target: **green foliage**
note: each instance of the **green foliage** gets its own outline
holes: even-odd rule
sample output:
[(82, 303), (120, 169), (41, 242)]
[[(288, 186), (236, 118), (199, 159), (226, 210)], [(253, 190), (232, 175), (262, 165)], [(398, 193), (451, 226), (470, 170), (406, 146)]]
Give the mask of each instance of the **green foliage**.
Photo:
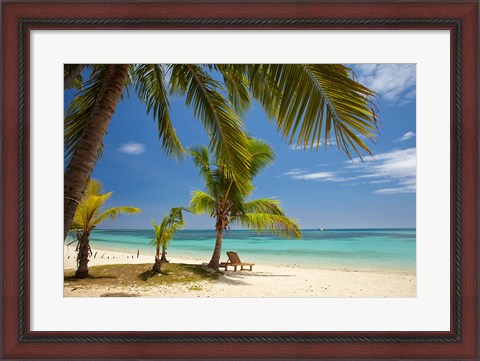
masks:
[(215, 176), (212, 172), (210, 165), (210, 156), (207, 147), (203, 146), (192, 146), (188, 151), (193, 160), (193, 164), (198, 168), (200, 176), (204, 179), (206, 188), (210, 194), (216, 196), (217, 192), (216, 187), (216, 182), (214, 178)]
[(245, 134), (243, 122), (233, 110), (230, 103), (222, 94), (223, 89), (220, 83), (214, 80), (201, 66), (193, 64), (179, 64), (172, 68), (171, 82), (172, 92), (185, 94), (187, 106), (192, 108), (195, 117), (199, 118), (210, 137), (210, 149), (221, 162), (228, 163), (235, 171), (236, 183), (245, 185), (249, 184), (248, 169), (251, 160), (247, 148), (247, 138)]
[(168, 92), (165, 75), (164, 67), (157, 64), (140, 64), (135, 67), (131, 76), (134, 83), (136, 93), (141, 102), (146, 106), (147, 114), (153, 110), (153, 118), (157, 121), (158, 129), (158, 136), (162, 143), (162, 147), (167, 155), (177, 158), (182, 158), (186, 153), (181, 145), (171, 121), (169, 111), (169, 105)]
[[(93, 69), (90, 79), (83, 84), (82, 90), (78, 92), (66, 110), (64, 120), (64, 151), (67, 162), (76, 149), (87, 125), (94, 108), (95, 104), (103, 92), (104, 86), (108, 73), (108, 65), (96, 65)], [(101, 157), (104, 148), (103, 143), (101, 148), (98, 152), (98, 157)]]
[[(277, 199), (265, 198), (248, 201), (247, 199), (251, 194), (254, 188), (251, 184), (245, 187), (237, 183), (232, 175), (233, 171), (228, 165), (222, 164), (220, 160), (210, 160), (206, 147), (198, 146), (189, 150), (190, 154), (194, 158), (194, 163), (199, 169), (199, 173), (205, 181), (206, 191), (196, 190), (192, 192), (190, 207), (191, 212), (197, 214), (207, 214), (223, 224), (222, 229), (227, 229), (232, 225), (237, 225), (260, 232), (264, 230), (287, 237), (299, 238), (301, 234), (300, 228), (295, 221), (285, 215)], [(264, 142), (254, 139), (249, 139), (248, 146), (252, 160), (251, 167), (248, 174), (251, 179), (267, 166), (275, 159), (272, 149)]]
[(340, 64), (252, 64), (248, 66), (247, 75), (251, 91), (255, 99), (259, 101), (271, 119), (276, 121), (278, 129), (289, 144), (295, 142), (299, 146), (312, 149), (330, 143), (331, 134), (333, 130), (337, 146), (341, 149), (350, 157), (352, 148), (360, 157), (359, 147), (368, 153), (370, 152), (360, 135), (373, 140), (377, 133), (377, 119), (373, 102), (374, 92), (354, 80), (350, 69)]
[(260, 140), (258, 140), (250, 137), (248, 149), (252, 157), (252, 161), (249, 168), (250, 177), (252, 178), (259, 174), (259, 172), (265, 168), (275, 160), (275, 156), (273, 151), (271, 147), (266, 143)]
[(301, 231), (295, 220), (284, 215), (280, 215), (264, 213), (239, 213), (229, 218), (229, 225), (241, 225), (242, 227), (258, 231), (259, 234), (263, 231), (269, 231), (272, 233), (277, 233), (285, 237), (299, 239), (301, 236)]
[(151, 240), (150, 244), (158, 249), (162, 246), (166, 249), (166, 248), (173, 237), (179, 230), (183, 229), (185, 222), (183, 218), (182, 210), (181, 206), (176, 208), (172, 208), (169, 214), (164, 216), (161, 223), (157, 225), (153, 219), (152, 224), (154, 228), (155, 232), (155, 238)]
[(89, 232), (99, 224), (108, 219), (113, 220), (121, 214), (133, 214), (140, 213), (141, 210), (138, 208), (126, 206), (104, 209), (105, 202), (110, 198), (113, 192), (105, 193), (103, 186), (98, 180), (91, 179), (88, 183), (81, 201), (78, 206), (72, 223), (71, 230), (75, 230), (85, 232)]
[(246, 65), (238, 64), (216, 64), (211, 67), (219, 72), (220, 72), (223, 78), (225, 86), (227, 89), (230, 101), (236, 113), (240, 115), (249, 110), (252, 106), (250, 97), (248, 80), (246, 77)]
[(83, 78), (82, 72), (86, 65), (84, 64), (64, 64), (64, 89), (74, 89), (81, 90), (83, 86), (84, 79)]
[(192, 195), (190, 203), (190, 208), (193, 213), (200, 214), (207, 214), (212, 217), (214, 215), (215, 211), (216, 204), (215, 200), (211, 195), (199, 190), (192, 191)]
[[(374, 140), (377, 133), (377, 119), (373, 102), (374, 92), (356, 82), (350, 69), (340, 64), (192, 64), (137, 64), (130, 66), (130, 75), (125, 89), (126, 93), (132, 88), (145, 106), (147, 113), (152, 112), (158, 126), (158, 136), (167, 155), (181, 159), (185, 153), (169, 115), (169, 95), (174, 94), (184, 95), (188, 106), (202, 123), (210, 138), (209, 149), (222, 164), (228, 164), (236, 184), (244, 188), (249, 185), (248, 171), (254, 172), (255, 166), (251, 165), (252, 159), (247, 149), (247, 141), (243, 123), (239, 116), (252, 108), (251, 96), (261, 104), (270, 119), (276, 122), (279, 131), (288, 143), (311, 149), (332, 143), (332, 132), (337, 146), (351, 158), (351, 149), (360, 156), (360, 150), (370, 152), (362, 137)], [(96, 101), (102, 94), (109, 65), (85, 65), (92, 70), (91, 77), (79, 86), (82, 90), (77, 94), (68, 107), (65, 116), (65, 155), (67, 162), (75, 150), (86, 126)], [(65, 77), (73, 70), (74, 66), (66, 64)], [(221, 76), (223, 83), (212, 78), (215, 73)], [(97, 156), (102, 155), (103, 144)]]

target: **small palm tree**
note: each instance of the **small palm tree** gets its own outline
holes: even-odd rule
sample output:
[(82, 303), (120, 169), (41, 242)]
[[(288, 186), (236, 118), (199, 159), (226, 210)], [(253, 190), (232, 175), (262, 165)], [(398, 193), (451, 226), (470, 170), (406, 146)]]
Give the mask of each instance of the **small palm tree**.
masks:
[[(231, 167), (217, 160), (211, 161), (207, 147), (200, 146), (189, 149), (195, 165), (199, 170), (200, 175), (204, 178), (206, 191), (195, 190), (190, 201), (190, 209), (192, 213), (209, 215), (215, 219), (216, 241), (214, 251), (208, 266), (213, 269), (218, 271), (221, 254), (223, 231), (230, 229), (230, 225), (239, 225), (245, 228), (253, 229), (259, 232), (266, 230), (287, 237), (300, 238), (301, 234), (300, 228), (292, 218), (287, 217), (282, 209), (278, 200), (270, 198), (265, 198), (253, 200), (247, 200), (255, 188), (251, 185), (245, 186), (237, 184), (233, 176)], [(248, 146), (252, 159), (248, 176), (252, 179), (274, 159), (273, 151), (267, 144), (260, 140), (250, 139)]]
[(75, 214), (74, 219), (72, 223), (71, 230), (76, 231), (78, 241), (76, 251), (78, 252), (77, 257), (77, 265), (76, 278), (88, 278), (88, 258), (91, 253), (89, 242), (89, 237), (92, 230), (99, 224), (108, 219), (112, 220), (116, 218), (121, 214), (133, 214), (141, 212), (139, 208), (125, 206), (110, 208), (104, 211), (104, 204), (111, 196), (113, 192), (105, 193), (103, 186), (98, 180), (91, 179), (88, 183), (83, 195), (82, 199), (77, 208)]
[[(178, 231), (183, 228), (185, 224), (182, 213), (182, 208), (178, 207), (179, 208), (172, 208), (169, 214), (164, 216), (161, 223), (158, 226), (153, 219), (152, 222), (155, 232), (155, 238), (151, 240), (150, 244), (157, 247), (156, 248), (155, 262), (151, 272), (157, 273), (161, 272), (161, 264), (164, 262), (169, 262), (166, 258), (166, 253), (167, 247), (170, 241), (177, 232)], [(162, 251), (160, 258), (160, 247)]]

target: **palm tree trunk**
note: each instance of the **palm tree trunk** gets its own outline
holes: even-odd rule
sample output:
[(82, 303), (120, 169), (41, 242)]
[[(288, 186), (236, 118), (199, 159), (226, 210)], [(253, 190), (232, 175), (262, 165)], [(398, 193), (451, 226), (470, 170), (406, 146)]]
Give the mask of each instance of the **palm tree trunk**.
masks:
[(160, 253), (160, 249), (158, 244), (156, 248), (155, 262), (152, 269), (152, 272), (156, 273), (160, 273), (161, 271), (161, 266)]
[(169, 263), (169, 262), (166, 258), (166, 247), (164, 246), (162, 246), (162, 253), (160, 261), (163, 262)]
[(98, 97), (83, 135), (79, 142), (78, 147), (72, 156), (65, 171), (64, 180), (64, 240), (69, 230), (79, 201), (88, 179), (94, 167), (99, 150), (111, 119), (126, 83), (128, 74), (128, 64), (117, 64), (110, 65), (101, 90)]
[(89, 260), (88, 259), (90, 251), (89, 240), (89, 232), (82, 232), (79, 240), (77, 260), (78, 264), (78, 268), (75, 275), (76, 278), (87, 278), (89, 274), (88, 273), (88, 264)]
[(222, 246), (223, 228), (222, 222), (220, 218), (217, 219), (216, 230), (216, 242), (213, 254), (211, 259), (208, 265), (208, 267), (216, 271), (220, 270), (219, 269), (219, 266)]

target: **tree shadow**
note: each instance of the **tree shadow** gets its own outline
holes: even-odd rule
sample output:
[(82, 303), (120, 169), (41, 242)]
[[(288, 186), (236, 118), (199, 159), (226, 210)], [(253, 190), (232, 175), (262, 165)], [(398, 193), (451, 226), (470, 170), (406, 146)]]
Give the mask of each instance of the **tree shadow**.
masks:
[(219, 283), (223, 283), (231, 285), (250, 285), (249, 281), (249, 277), (276, 277), (274, 278), (281, 277), (296, 277), (293, 275), (271, 274), (268, 273), (256, 272), (253, 273), (249, 271), (246, 272), (242, 271), (226, 271), (221, 275), (224, 277), (219, 277), (218, 280)]
[(278, 274), (262, 272), (244, 271), (226, 271), (223, 275), (227, 277), (238, 278), (259, 277), (295, 277), (295, 275), (287, 274)]
[(250, 285), (250, 283), (238, 279), (234, 279), (230, 278), (223, 276), (225, 277), (219, 277), (217, 281), (217, 283), (221, 283), (229, 285)]
[(203, 278), (218, 279), (219, 275), (219, 273), (197, 264), (181, 264), (181, 265), (184, 269), (189, 271), (196, 275), (197, 275)]
[(138, 275), (137, 278), (143, 281), (146, 281), (152, 278), (160, 275), (165, 276), (167, 276), (171, 274), (172, 272), (167, 270), (163, 270), (159, 273), (155, 273), (151, 269), (147, 270)]

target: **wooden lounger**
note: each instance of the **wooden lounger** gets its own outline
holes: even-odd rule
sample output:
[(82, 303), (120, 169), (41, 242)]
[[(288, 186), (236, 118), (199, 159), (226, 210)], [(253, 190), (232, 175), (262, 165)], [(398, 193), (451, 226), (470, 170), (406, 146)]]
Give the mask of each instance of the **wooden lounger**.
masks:
[(252, 271), (253, 263), (243, 263), (236, 252), (227, 252), (228, 260), (227, 262), (221, 262), (219, 266), (220, 267), (225, 268), (223, 269), (228, 270), (228, 266), (230, 266), (234, 267), (234, 271), (237, 271), (237, 266), (240, 266), (240, 270), (244, 270), (244, 266), (249, 266), (249, 270)]

